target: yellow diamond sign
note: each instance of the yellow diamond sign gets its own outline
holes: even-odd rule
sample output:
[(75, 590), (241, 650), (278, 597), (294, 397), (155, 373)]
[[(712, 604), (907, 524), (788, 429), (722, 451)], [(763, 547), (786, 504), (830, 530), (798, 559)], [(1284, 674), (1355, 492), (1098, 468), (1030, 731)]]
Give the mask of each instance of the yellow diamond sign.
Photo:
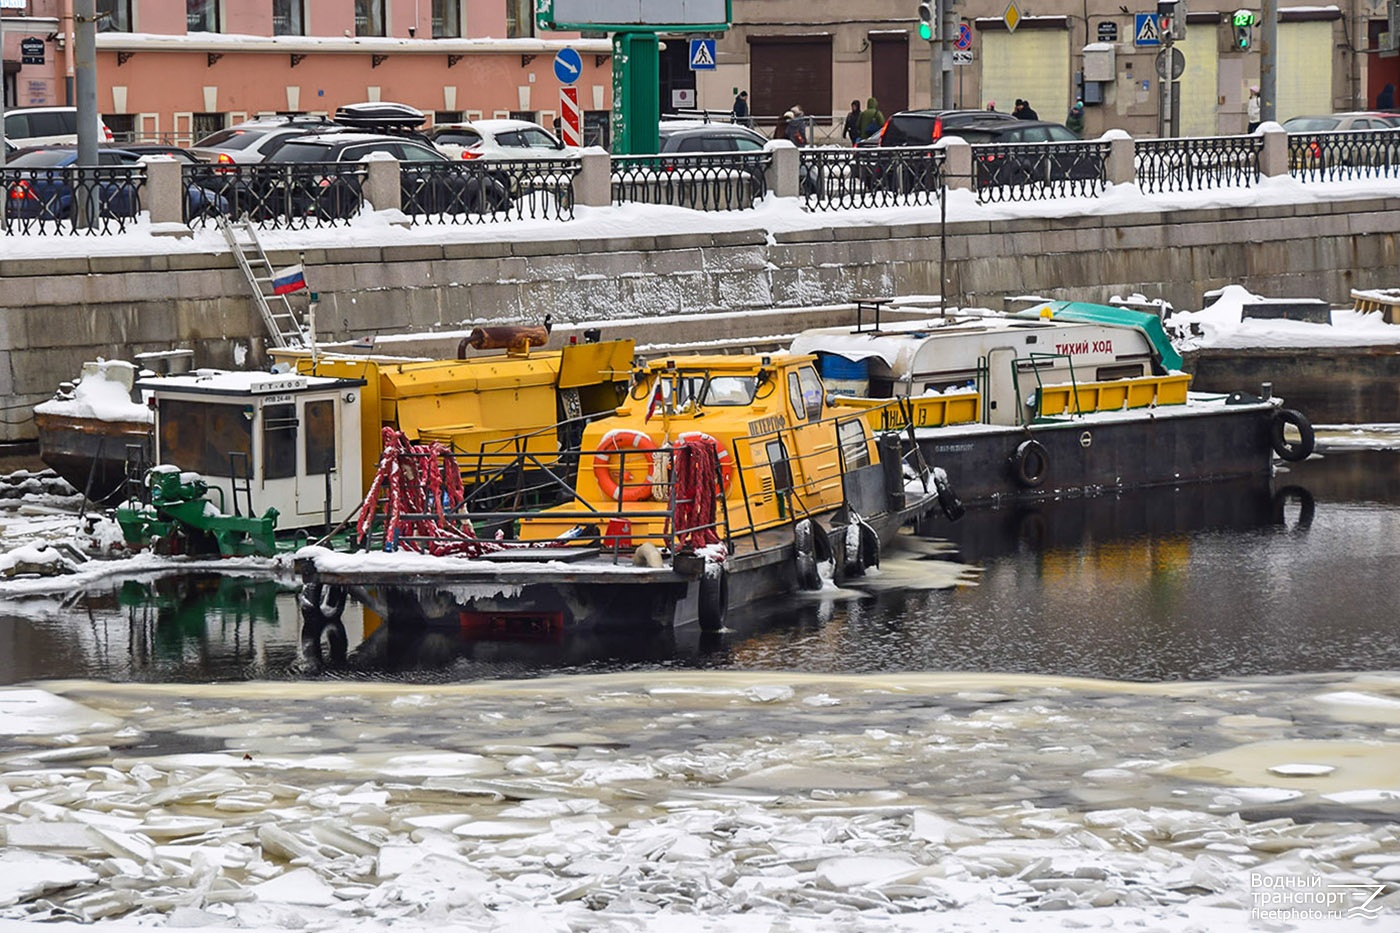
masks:
[(1014, 0), (1011, 0), (1006, 9), (1003, 16), (1003, 20), (1009, 32), (1014, 32), (1022, 17), (1022, 15)]

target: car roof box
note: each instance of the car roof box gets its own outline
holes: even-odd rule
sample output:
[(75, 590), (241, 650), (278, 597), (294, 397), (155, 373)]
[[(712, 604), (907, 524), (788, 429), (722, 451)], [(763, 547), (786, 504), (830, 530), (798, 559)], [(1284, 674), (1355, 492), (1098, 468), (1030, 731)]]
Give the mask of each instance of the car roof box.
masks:
[(416, 127), (422, 125), (426, 119), (423, 112), (406, 104), (391, 102), (366, 102), (341, 106), (335, 112), (334, 121), (343, 125), (357, 128), (372, 129), (395, 127)]

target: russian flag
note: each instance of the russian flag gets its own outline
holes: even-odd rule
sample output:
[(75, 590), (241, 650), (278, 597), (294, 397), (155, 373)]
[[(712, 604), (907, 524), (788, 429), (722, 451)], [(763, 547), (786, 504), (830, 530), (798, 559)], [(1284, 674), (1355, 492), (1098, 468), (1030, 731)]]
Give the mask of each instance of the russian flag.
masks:
[(274, 295), (283, 295), (307, 288), (302, 265), (298, 264), (276, 272), (272, 281)]

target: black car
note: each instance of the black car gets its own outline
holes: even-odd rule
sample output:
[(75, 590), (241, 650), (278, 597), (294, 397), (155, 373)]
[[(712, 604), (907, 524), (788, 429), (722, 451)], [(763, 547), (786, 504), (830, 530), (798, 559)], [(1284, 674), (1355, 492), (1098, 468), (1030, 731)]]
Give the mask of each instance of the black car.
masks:
[(264, 162), (264, 182), (269, 188), (263, 199), (267, 209), (278, 214), (302, 215), (311, 214), (343, 219), (357, 214), (362, 202), (362, 186), (359, 174), (333, 170), (330, 164), (354, 164), (377, 152), (399, 160), (404, 213), (489, 213), (509, 208), (511, 200), (507, 183), (485, 168), (451, 160), (430, 145), (404, 136), (350, 132), (307, 136), (284, 141)]
[(1022, 122), (1013, 116), (995, 111), (957, 109), (946, 110), (925, 109), (901, 111), (888, 118), (880, 131), (857, 143), (856, 172), (869, 188), (885, 187), (902, 191), (929, 190), (937, 186), (937, 178), (928, 154), (882, 152), (888, 149), (932, 146), (945, 135), (955, 135), (958, 128), (972, 124)]
[(1081, 143), (1080, 137), (1063, 125), (1046, 121), (1015, 120), (974, 123), (957, 128), (948, 135), (958, 135), (974, 147), (973, 162), (978, 188), (1067, 180), (1089, 181), (1104, 178), (1103, 160), (1096, 149), (1086, 146), (1067, 147), (1048, 146), (1009, 152), (1000, 152), (984, 147), (1039, 143), (1052, 144)]
[(715, 123), (703, 123), (692, 121), (661, 121), (659, 125), (659, 152), (664, 153), (717, 153), (762, 151), (768, 141), (765, 137), (751, 129), (737, 124)]

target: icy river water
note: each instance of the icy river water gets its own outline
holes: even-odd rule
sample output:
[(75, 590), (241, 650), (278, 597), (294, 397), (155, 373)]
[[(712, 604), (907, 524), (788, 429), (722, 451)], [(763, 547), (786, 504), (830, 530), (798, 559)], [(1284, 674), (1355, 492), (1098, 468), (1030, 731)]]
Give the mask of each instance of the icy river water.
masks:
[(1340, 448), (1262, 482), (1111, 495), (974, 512), (939, 539), (912, 539), (857, 590), (833, 590), (736, 616), (723, 635), (468, 644), (441, 637), (402, 638), (349, 611), (349, 662), (335, 670), (302, 645), (293, 591), (257, 578), (128, 576), (77, 589), (0, 597), (0, 847), (0, 924), (417, 930), (720, 931), (1150, 929), (1397, 930), (1400, 916), (1400, 454)]

